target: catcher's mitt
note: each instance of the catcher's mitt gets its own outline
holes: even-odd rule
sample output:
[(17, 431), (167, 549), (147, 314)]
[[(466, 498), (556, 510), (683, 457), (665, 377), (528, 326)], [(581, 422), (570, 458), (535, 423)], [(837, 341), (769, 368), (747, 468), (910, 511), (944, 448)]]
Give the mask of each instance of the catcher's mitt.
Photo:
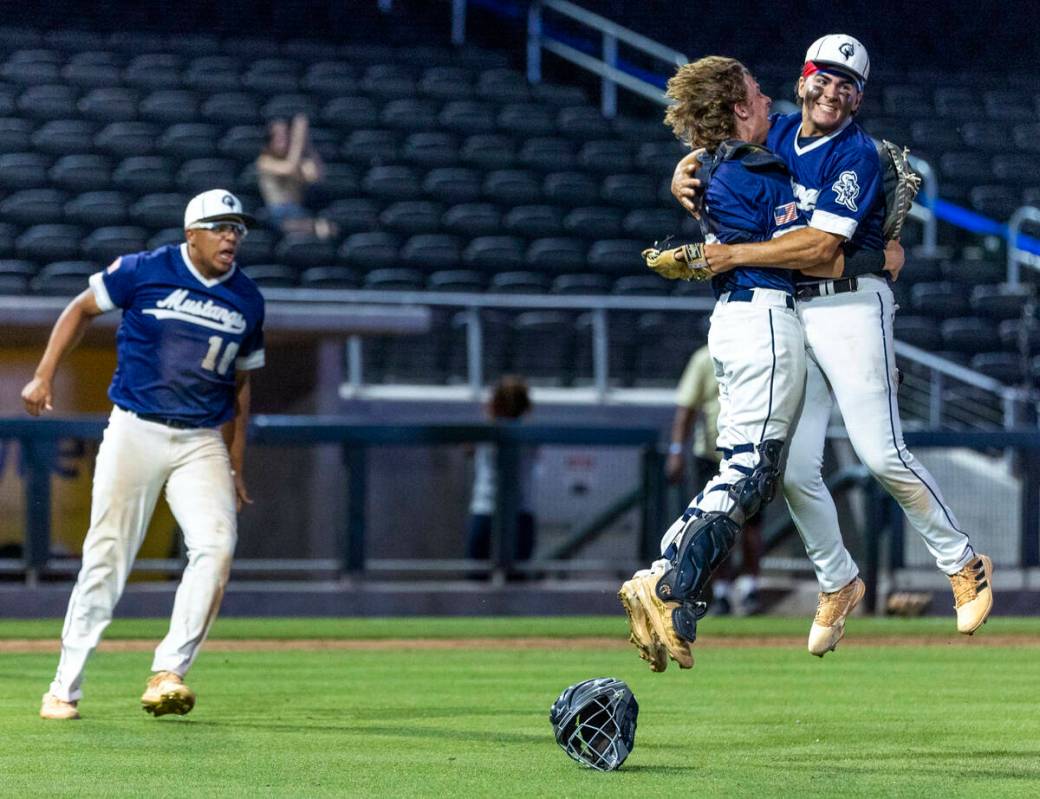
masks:
[(921, 176), (913, 171), (908, 161), (909, 149), (900, 147), (887, 140), (881, 140), (877, 145), (882, 164), (885, 194), (886, 210), (883, 232), (886, 240), (899, 239), (903, 225), (910, 212), (913, 201), (920, 189), (922, 180)]
[(710, 279), (713, 275), (703, 251), (704, 245), (700, 243), (692, 243), (665, 250), (658, 250), (656, 246), (643, 251), (642, 255), (647, 266), (664, 278), (700, 281)]

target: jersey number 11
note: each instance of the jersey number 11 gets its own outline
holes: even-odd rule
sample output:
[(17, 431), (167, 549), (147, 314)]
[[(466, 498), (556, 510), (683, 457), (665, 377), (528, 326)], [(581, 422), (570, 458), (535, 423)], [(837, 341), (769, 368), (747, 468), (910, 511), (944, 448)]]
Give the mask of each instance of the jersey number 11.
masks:
[(217, 359), (224, 341), (220, 336), (211, 336), (209, 340), (209, 348), (201, 364), (202, 368), (209, 371), (215, 370), (220, 375), (226, 374), (239, 349), (239, 344), (233, 341), (228, 343), (218, 363)]

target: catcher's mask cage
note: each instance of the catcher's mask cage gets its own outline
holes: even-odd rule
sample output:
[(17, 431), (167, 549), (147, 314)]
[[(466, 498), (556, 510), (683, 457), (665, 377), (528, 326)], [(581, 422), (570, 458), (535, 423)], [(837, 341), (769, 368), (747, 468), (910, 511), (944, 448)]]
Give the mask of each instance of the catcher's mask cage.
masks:
[(570, 757), (585, 766), (602, 771), (611, 771), (620, 767), (634, 747), (638, 705), (630, 689), (623, 681), (608, 677), (587, 680), (565, 689), (551, 707), (550, 714), (556, 741)]

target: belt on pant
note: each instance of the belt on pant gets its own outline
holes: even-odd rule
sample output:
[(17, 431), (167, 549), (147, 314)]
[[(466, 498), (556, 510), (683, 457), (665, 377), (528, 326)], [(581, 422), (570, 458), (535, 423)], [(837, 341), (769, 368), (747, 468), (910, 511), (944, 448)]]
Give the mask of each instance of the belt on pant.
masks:
[[(739, 290), (730, 291), (725, 298), (724, 302), (752, 302), (755, 296), (754, 289), (737, 289)], [(790, 309), (794, 310), (794, 299), (789, 295), (785, 296), (786, 306)]]
[(828, 296), (856, 291), (858, 287), (858, 277), (850, 277), (804, 285), (796, 287), (796, 297), (801, 301), (823, 296)]
[(148, 414), (131, 411), (125, 408), (121, 409), (132, 414), (142, 420), (163, 425), (175, 429), (200, 429), (199, 425), (168, 417), (156, 414)]

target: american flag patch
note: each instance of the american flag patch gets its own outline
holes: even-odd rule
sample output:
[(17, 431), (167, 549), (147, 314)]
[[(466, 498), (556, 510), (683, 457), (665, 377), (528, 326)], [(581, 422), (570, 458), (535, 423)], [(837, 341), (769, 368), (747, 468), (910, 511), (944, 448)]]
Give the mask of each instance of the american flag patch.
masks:
[(797, 220), (797, 204), (793, 200), (792, 202), (779, 206), (774, 209), (774, 219), (776, 225), (781, 225)]

